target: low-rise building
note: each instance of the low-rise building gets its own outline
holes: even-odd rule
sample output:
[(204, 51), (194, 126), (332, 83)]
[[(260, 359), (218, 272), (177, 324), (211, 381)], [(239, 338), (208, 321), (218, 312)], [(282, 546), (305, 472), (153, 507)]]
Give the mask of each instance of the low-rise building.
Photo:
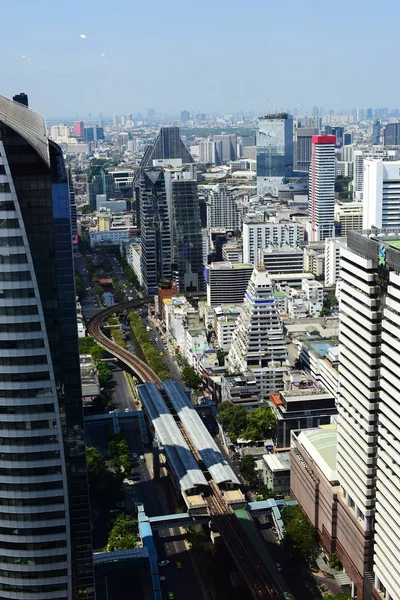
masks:
[(142, 249), (141, 244), (137, 243), (133, 243), (125, 245), (126, 259), (127, 261), (135, 273), (138, 279), (140, 285), (142, 286), (143, 282), (141, 263)]
[(259, 393), (257, 379), (250, 373), (246, 373), (242, 375), (224, 376), (221, 381), (221, 401), (229, 401), (235, 404), (239, 404), (245, 406), (254, 406), (258, 405)]
[(304, 270), (311, 273), (316, 277), (320, 277), (324, 275), (325, 269), (325, 242), (310, 242), (304, 250)]
[(335, 222), (340, 223), (341, 231), (341, 236), (346, 237), (349, 231), (358, 230), (363, 230), (363, 206), (362, 202), (346, 202), (344, 203), (335, 204)]
[(96, 366), (91, 355), (89, 354), (82, 354), (80, 357), (81, 385), (83, 406), (90, 406), (95, 398), (100, 394), (100, 388)]
[(323, 305), (324, 293), (323, 287), (321, 283), (317, 281), (310, 280), (304, 279), (302, 282), (302, 291), (304, 292), (308, 307), (308, 312), (312, 315), (318, 315), (322, 309)]
[(223, 261), (233, 263), (243, 263), (243, 246), (241, 241), (234, 240), (236, 241), (229, 241), (225, 244), (222, 249), (222, 255)]
[(290, 452), (278, 452), (280, 453), (264, 454), (263, 457), (263, 482), (274, 495), (284, 497), (289, 496), (290, 492)]
[(283, 390), (270, 396), (270, 405), (273, 410), (277, 420), (277, 447), (288, 448), (290, 444), (290, 433), (294, 430), (306, 429), (330, 423), (332, 416), (337, 414), (337, 410), (334, 395), (319, 384), (314, 378), (302, 371), (292, 371), (285, 374), (283, 378), (284, 386)]
[(271, 281), (275, 289), (287, 291), (287, 288), (302, 288), (302, 281), (306, 279), (309, 280), (314, 280), (315, 278), (314, 274), (306, 272), (301, 273), (295, 273), (273, 274), (269, 275)]
[(300, 352), (299, 357), (303, 367), (309, 373), (337, 398), (339, 393), (339, 373), (338, 369), (339, 361), (339, 348), (337, 345), (337, 340), (304, 340), (300, 342)]
[(225, 352), (228, 352), (231, 344), (233, 332), (236, 326), (236, 322), (240, 312), (240, 306), (233, 304), (228, 305), (214, 306), (214, 312), (215, 316), (214, 321), (215, 343), (216, 346)]
[(285, 246), (270, 246), (258, 249), (258, 264), (263, 264), (269, 274), (296, 273), (300, 273), (304, 272), (304, 254), (303, 249), (296, 247)]

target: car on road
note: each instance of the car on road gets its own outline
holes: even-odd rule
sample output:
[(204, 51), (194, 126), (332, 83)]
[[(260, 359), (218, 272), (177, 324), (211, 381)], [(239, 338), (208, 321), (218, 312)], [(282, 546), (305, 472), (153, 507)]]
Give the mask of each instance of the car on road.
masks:
[(179, 561), (177, 561), (176, 564), (176, 568), (178, 569), (182, 569), (182, 563)]
[(164, 356), (164, 352), (160, 352), (160, 356)]
[(158, 566), (163, 567), (163, 566), (167, 566), (168, 565), (170, 561), (168, 560), (163, 560), (158, 562)]
[(129, 408), (125, 408), (125, 412), (130, 412), (130, 409)]
[(145, 462), (145, 458), (144, 455), (140, 455), (139, 459), (141, 463), (144, 463)]
[(175, 598), (174, 593), (172, 592), (168, 592), (168, 600), (174, 600)]
[(280, 563), (276, 563), (276, 566), (278, 571), (282, 571), (283, 569), (283, 568)]

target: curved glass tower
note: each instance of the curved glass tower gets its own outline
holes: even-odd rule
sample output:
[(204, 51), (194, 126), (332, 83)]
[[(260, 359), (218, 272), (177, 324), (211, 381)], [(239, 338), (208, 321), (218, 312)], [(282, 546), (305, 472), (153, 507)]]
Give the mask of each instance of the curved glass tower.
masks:
[(0, 535), (0, 599), (29, 600), (94, 598), (91, 537), (84, 441), (72, 252), (68, 180), (61, 149), (47, 139), (44, 118), (23, 105), (0, 96)]

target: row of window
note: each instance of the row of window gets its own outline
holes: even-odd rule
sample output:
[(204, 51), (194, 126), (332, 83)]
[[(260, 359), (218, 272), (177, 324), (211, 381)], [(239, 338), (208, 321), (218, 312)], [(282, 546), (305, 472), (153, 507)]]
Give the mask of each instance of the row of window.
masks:
[(53, 435), (43, 436), (45, 435), (28, 437), (27, 436), (17, 437), (11, 437), (9, 438), (5, 437), (6, 431), (2, 430), (0, 440), (0, 445), (15, 446), (32, 446), (58, 443), (58, 437)]
[[(19, 254), (0, 255), (0, 264), (27, 264), (28, 260), (26, 254), (22, 254), (18, 253)], [(0, 204), (0, 211), (1, 209), (1, 202)]]
[[(33, 288), (27, 288), (26, 288), (17, 289), (19, 288), (5, 289), (0, 290), (0, 299), (12, 299), (27, 298), (31, 298), (35, 297), (35, 292)], [(16, 256), (24, 256), (22, 255), (13, 255)]]
[[(31, 280), (31, 271), (13, 271), (15, 272), (0, 271), (0, 281), (8, 282), (29, 281)], [(11, 239), (9, 238), (0, 238), (0, 240), (5, 239)], [(0, 245), (2, 245), (1, 243), (0, 241)]]
[(36, 332), (41, 331), (41, 326), (40, 322), (29, 322), (27, 323), (4, 323), (0, 324), (0, 333), (17, 333)]
[(67, 590), (67, 583), (63, 584), (52, 584), (47, 586), (45, 585), (34, 586), (28, 585), (28, 586), (1, 584), (0, 582), (0, 590), (14, 592), (37, 593), (46, 593), (56, 591)]
[(13, 467), (11, 471), (7, 466), (6, 468), (0, 467), (0, 476), (25, 477), (34, 477), (38, 476), (47, 475), (61, 474), (62, 472), (61, 465), (54, 466), (40, 467), (34, 465), (30, 468), (23, 468)]
[(0, 230), (1, 228), (6, 229), (15, 229), (19, 228), (19, 223), (18, 219), (0, 219)]
[(24, 245), (22, 236), (10, 236), (8, 237), (1, 237), (0, 240), (0, 246), (5, 247), (15, 247), (22, 246)]
[(63, 503), (63, 496), (57, 496), (37, 498), (31, 496), (28, 498), (8, 498), (0, 497), (0, 506), (26, 507), (33, 507), (46, 506)]
[(1, 539), (0, 540), (0, 548), (15, 550), (37, 551), (44, 550), (51, 550), (54, 548), (66, 548), (66, 540), (56, 540), (48, 542), (34, 542), (36, 543), (28, 542), (7, 542)]
[(48, 420), (16, 421), (0, 421), (0, 431), (9, 430), (29, 430), (42, 429), (53, 428), (57, 425), (54, 419), (46, 419)]
[(46, 396), (50, 397), (52, 393), (51, 387), (42, 387), (37, 388), (23, 389), (14, 389), (0, 390), (0, 398), (10, 398), (17, 399), (30, 398), (34, 398)]
[(34, 315), (38, 314), (38, 307), (35, 305), (29, 305), (25, 306), (0, 306), (0, 316), (17, 316)]
[[(11, 191), (10, 184), (7, 182), (0, 182), (0, 193), (11, 193)], [(3, 167), (4, 169), (4, 165), (2, 165)]]
[[(35, 521), (41, 521), (57, 519), (61, 519), (65, 518), (65, 511), (55, 511), (57, 512), (31, 513), (16, 514), (4, 513), (0, 513), (0, 520), (7, 521), (19, 522), (21, 523)], [(25, 528), (23, 531), (26, 532)]]
[(13, 201), (9, 201), (1, 200), (0, 203), (0, 209), (1, 211), (14, 210), (15, 208), (14, 203)]
[(48, 371), (39, 372), (23, 373), (18, 373), (0, 374), (0, 382), (16, 382), (18, 383), (34, 381), (44, 381), (50, 379), (50, 375)]
[[(47, 364), (47, 357), (44, 353), (39, 355), (21, 356), (0, 356), (0, 366), (19, 366), (36, 365), (40, 365)], [(1, 413), (1, 406), (0, 411)]]
[(44, 348), (44, 340), (42, 338), (38, 339), (12, 340), (0, 340), (0, 350), (5, 350), (9, 349), (11, 350), (15, 349), (22, 350), (29, 349)]
[(29, 483), (8, 483), (0, 482), (0, 491), (8, 491), (15, 492), (26, 491), (34, 493), (36, 491), (40, 491), (58, 489), (62, 489), (63, 485), (62, 481), (55, 481), (43, 482), (33, 481)]
[(33, 566), (43, 564), (48, 564), (60, 562), (63, 562), (67, 560), (67, 554), (56, 555), (52, 555), (47, 557), (40, 557), (36, 556), (28, 557), (18, 557), (2, 555), (0, 553), (0, 563), (7, 564), (24, 565)]
[(39, 579), (55, 577), (61, 577), (67, 575), (67, 569), (59, 569), (43, 571), (12, 571), (8, 570), (0, 569), (0, 577), (5, 577), (15, 579)]
[(54, 413), (54, 406), (52, 402), (48, 404), (32, 405), (24, 405), (16, 406), (10, 405), (0, 406), (0, 414), (10, 414), (14, 415), (29, 414), (33, 414)]

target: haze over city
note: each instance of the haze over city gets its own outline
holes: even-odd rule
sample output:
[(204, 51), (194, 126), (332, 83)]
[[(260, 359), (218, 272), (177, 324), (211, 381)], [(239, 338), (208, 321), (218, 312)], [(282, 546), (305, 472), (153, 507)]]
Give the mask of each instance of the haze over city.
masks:
[(268, 101), (278, 109), (315, 105), (341, 109), (357, 106), (395, 106), (400, 93), (400, 82), (394, 76), (398, 46), (398, 1), (388, 0), (382, 5), (372, 0), (350, 2), (339, 0), (333, 4), (315, 0), (268, 2), (257, 0), (250, 4), (226, 0), (191, 3), (183, 0), (144, 2), (92, 0), (71, 0), (67, 5), (53, 0), (23, 1), (2, 5), (2, 32), (0, 40), (2, 93), (10, 97), (20, 89), (30, 94), (31, 105), (49, 118), (130, 111), (143, 113), (147, 106), (155, 106), (158, 112), (176, 113), (183, 108), (193, 111), (212, 112), (265, 111)]

